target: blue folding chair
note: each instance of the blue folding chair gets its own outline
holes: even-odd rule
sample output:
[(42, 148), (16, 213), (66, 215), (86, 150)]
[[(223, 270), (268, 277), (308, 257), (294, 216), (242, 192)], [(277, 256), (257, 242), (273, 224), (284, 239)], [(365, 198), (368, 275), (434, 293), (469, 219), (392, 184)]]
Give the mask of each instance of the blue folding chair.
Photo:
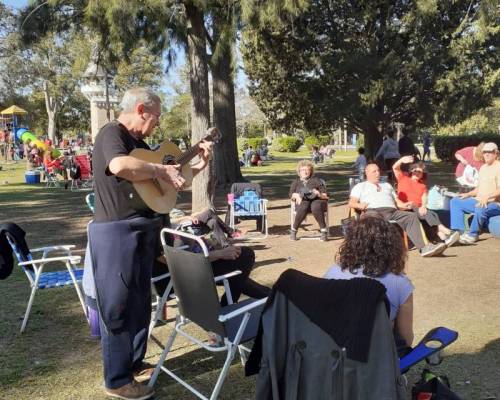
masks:
[(241, 196), (235, 196), (233, 201), (229, 205), (229, 224), (231, 228), (235, 229), (235, 222), (236, 218), (249, 219), (256, 219), (261, 221), (260, 227), (263, 234), (263, 239), (268, 237), (267, 204), (268, 200), (263, 198), (254, 190), (246, 189)]
[(457, 332), (444, 327), (438, 327), (429, 331), (424, 337), (410, 352), (400, 359), (400, 370), (402, 374), (406, 373), (412, 366), (425, 359), (429, 363), (434, 365), (441, 363), (440, 351), (453, 342), (459, 337)]
[[(67, 286), (74, 286), (83, 309), (85, 316), (87, 316), (84, 300), (79, 285), (83, 276), (83, 268), (75, 268), (75, 265), (79, 264), (81, 260), (80, 256), (72, 255), (71, 250), (76, 246), (72, 245), (62, 245), (42, 247), (30, 250), (27, 255), (23, 255), (19, 249), (19, 244), (15, 243), (14, 239), (7, 234), (7, 239), (12, 249), (15, 254), (19, 265), (27, 277), (29, 281), (31, 289), (31, 293), (20, 331), (24, 332), (34, 300), (35, 295), (37, 290), (50, 289)], [(45, 265), (50, 263), (63, 263), (67, 269), (48, 272), (43, 272)], [(50, 253), (55, 251), (66, 253), (62, 256), (48, 257)], [(31, 253), (41, 253), (43, 257), (34, 259)]]

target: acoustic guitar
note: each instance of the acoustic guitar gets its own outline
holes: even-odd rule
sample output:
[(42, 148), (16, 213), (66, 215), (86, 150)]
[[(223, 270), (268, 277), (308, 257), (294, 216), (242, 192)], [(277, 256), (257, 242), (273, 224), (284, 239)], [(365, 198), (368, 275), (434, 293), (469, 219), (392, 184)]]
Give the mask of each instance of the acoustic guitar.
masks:
[[(121, 185), (123, 191), (134, 209), (142, 211), (151, 210), (161, 214), (168, 214), (176, 204), (178, 194), (174, 187), (169, 183), (161, 179), (150, 179), (148, 180), (134, 182), (122, 181)], [(133, 150), (129, 155), (145, 162), (167, 165), (179, 164), (181, 167), (181, 173), (186, 182), (184, 187), (190, 187), (193, 177), (189, 162), (199, 153), (199, 143), (204, 140), (216, 143), (220, 140), (221, 134), (217, 128), (213, 127), (207, 130), (207, 133), (202, 140), (183, 152), (173, 143), (168, 140), (162, 143), (158, 149), (154, 151), (138, 148)]]

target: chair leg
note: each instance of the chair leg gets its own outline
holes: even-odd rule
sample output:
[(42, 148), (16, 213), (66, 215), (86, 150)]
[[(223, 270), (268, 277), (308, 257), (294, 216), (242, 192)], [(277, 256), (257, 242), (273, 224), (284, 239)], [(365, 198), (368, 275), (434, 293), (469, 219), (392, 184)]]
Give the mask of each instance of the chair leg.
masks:
[(30, 297), (28, 303), (24, 318), (22, 324), (20, 332), (23, 333), (27, 324), (27, 323), (32, 306), (37, 288), (37, 286), (33, 286), (32, 289)]
[(239, 347), (232, 343), (229, 347), (227, 355), (226, 360), (219, 376), (216, 384), (214, 388), (210, 397), (210, 400), (214, 400), (217, 399), (225, 379), (229, 371), (230, 366), (234, 358), (236, 351)]
[(164, 349), (156, 366), (152, 376), (148, 384), (149, 387), (153, 387), (157, 379), (163, 365), (174, 342), (177, 335), (177, 331), (174, 327), (174, 329), (168, 340), (166, 345)]
[(87, 318), (87, 322), (89, 322), (88, 319), (87, 308), (85, 304), (84, 298), (81, 291), (80, 286), (74, 274), (74, 272), (72, 268), (69, 264), (66, 264), (67, 268), (71, 277), (81, 305), (85, 316)]
[(150, 324), (149, 328), (148, 339), (150, 335), (151, 335), (152, 331), (156, 324), (161, 314), (170, 294), (172, 290), (173, 284), (172, 285), (172, 280), (171, 278), (161, 298), (158, 302), (154, 317), (153, 318)]

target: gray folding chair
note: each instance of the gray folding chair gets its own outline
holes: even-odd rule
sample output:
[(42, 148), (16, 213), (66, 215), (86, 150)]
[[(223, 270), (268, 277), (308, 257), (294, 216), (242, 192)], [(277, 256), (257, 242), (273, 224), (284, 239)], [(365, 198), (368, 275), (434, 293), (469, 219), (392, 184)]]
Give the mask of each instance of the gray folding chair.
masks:
[[(220, 304), (211, 264), (208, 258), (208, 250), (201, 238), (181, 231), (166, 228), (161, 231), (161, 239), (178, 303), (179, 314), (177, 315), (175, 327), (169, 338), (151, 379), (149, 385), (153, 386), (162, 370), (185, 387), (200, 399), (212, 400), (217, 398), (232, 361), (238, 349), (243, 363), (250, 351), (241, 344), (253, 339), (256, 335), (260, 316), (267, 299), (249, 299), (223, 307)], [(212, 393), (207, 397), (178, 376), (171, 370), (164, 366), (165, 361), (178, 333), (193, 343), (210, 352), (227, 352), (226, 359)], [(208, 332), (214, 333), (223, 339), (223, 346), (210, 346), (208, 342), (195, 338), (183, 329), (188, 323), (193, 323)], [(204, 253), (194, 253), (185, 249), (175, 248), (166, 244), (165, 234), (174, 234), (196, 241)]]

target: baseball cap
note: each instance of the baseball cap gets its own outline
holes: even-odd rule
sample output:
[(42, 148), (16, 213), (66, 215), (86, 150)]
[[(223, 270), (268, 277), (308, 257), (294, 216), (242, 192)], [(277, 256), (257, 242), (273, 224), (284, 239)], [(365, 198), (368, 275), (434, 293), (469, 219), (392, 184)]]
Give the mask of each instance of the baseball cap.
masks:
[(498, 151), (498, 146), (493, 142), (489, 142), (485, 144), (482, 149), (483, 153), (485, 151), (491, 152), (494, 151)]

